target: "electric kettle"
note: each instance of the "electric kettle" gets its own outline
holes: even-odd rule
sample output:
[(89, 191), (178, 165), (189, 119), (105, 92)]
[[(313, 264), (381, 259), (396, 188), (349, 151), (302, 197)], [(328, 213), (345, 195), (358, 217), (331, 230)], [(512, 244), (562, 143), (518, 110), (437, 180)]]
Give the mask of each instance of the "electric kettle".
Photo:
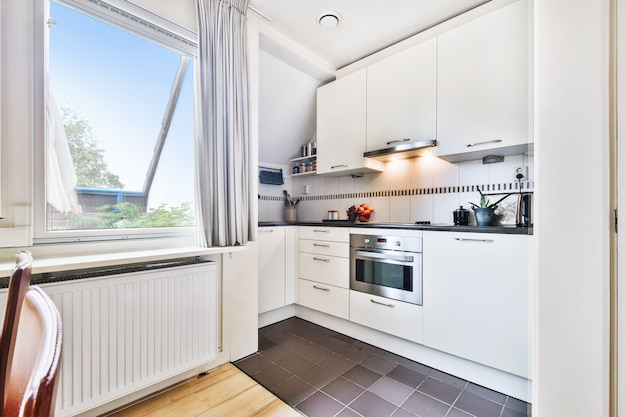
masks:
[(463, 208), (463, 206), (461, 206), (453, 212), (454, 224), (457, 225), (467, 225), (469, 224), (469, 220), (470, 214), (469, 210)]
[(532, 197), (530, 193), (520, 193), (518, 196), (517, 208), (516, 217), (516, 225), (519, 227), (529, 227), (531, 224), (531, 213)]

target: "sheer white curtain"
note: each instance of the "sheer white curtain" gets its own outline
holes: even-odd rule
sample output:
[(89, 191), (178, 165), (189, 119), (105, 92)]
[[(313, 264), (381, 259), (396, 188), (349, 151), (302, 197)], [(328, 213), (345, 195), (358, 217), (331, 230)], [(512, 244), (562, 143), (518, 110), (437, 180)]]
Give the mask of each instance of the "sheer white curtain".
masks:
[(253, 227), (250, 216), (249, 100), (248, 84), (246, 32), (246, 12), (249, 0), (197, 0), (199, 41), (196, 67), (196, 188), (198, 239), (201, 246), (222, 246), (246, 244)]

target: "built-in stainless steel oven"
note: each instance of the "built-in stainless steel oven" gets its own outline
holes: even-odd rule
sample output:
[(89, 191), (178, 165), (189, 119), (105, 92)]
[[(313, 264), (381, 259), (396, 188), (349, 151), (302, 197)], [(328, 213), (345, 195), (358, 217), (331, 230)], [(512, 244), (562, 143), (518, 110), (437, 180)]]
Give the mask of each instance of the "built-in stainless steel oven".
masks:
[(350, 234), (350, 289), (415, 304), (422, 305), (422, 237), (407, 237), (372, 235)]

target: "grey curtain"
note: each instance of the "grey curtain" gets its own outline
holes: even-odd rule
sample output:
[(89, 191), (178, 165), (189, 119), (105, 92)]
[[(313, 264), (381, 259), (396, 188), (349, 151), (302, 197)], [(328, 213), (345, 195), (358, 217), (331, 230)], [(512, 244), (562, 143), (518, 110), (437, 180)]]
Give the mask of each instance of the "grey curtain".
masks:
[(198, 13), (198, 56), (196, 64), (196, 187), (198, 243), (202, 246), (223, 246), (247, 244), (252, 228), (250, 210), (249, 100), (247, 54), (246, 13), (249, 0), (197, 0)]

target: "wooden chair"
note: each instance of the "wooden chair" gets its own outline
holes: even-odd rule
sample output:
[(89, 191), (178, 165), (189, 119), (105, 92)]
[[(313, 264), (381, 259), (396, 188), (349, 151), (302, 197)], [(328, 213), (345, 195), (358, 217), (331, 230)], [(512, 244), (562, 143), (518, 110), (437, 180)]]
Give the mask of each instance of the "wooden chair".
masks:
[(62, 332), (60, 314), (51, 299), (38, 287), (30, 285), (32, 256), (27, 252), (20, 252), (10, 280), (2, 334), (0, 341), (0, 392), (3, 402), (3, 417), (50, 417), (54, 415), (57, 373), (61, 354)]

